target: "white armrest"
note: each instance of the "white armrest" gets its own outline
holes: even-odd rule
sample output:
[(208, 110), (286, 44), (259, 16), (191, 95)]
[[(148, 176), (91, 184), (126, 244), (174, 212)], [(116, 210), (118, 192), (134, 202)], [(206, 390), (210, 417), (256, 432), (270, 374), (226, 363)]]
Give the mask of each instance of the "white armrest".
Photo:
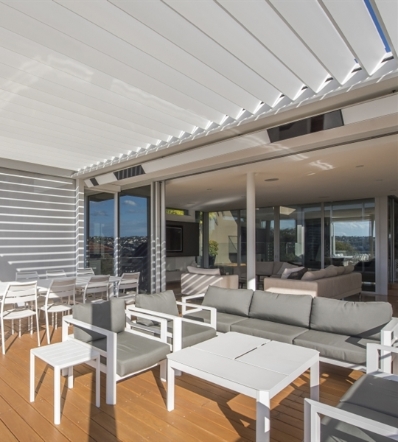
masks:
[(320, 415), (326, 416), (366, 430), (392, 439), (398, 441), (398, 428), (378, 422), (374, 420), (370, 419), (318, 402), (309, 399), (305, 399), (304, 408), (305, 406), (304, 425), (304, 442), (318, 442), (321, 438), (320, 430), (321, 428), (321, 422)]
[(182, 299), (182, 304), (181, 302), (182, 308), (182, 313), (183, 317), (186, 313), (186, 310), (187, 300), (202, 298), (204, 298), (205, 294), (203, 293), (199, 293), (201, 294), (196, 294), (192, 295), (184, 296), (180, 299)]
[[(392, 318), (390, 322), (381, 330), (381, 345), (392, 346), (398, 341), (398, 318)], [(384, 351), (382, 354), (382, 363), (381, 361), (382, 370), (386, 372), (391, 372), (391, 364), (392, 362), (391, 353), (389, 357)]]
[[(183, 302), (176, 301), (177, 305), (181, 305), (182, 307), (182, 316), (184, 317), (185, 314), (189, 313), (189, 314), (202, 311), (205, 310), (210, 312), (210, 326), (215, 329), (217, 328), (217, 309), (213, 307), (211, 307)], [(186, 307), (188, 307), (192, 308), (191, 310), (187, 310)], [(204, 324), (197, 321), (193, 322), (197, 323)], [(187, 320), (192, 321), (186, 318), (184, 319)], [(192, 295), (195, 296), (197, 295)]]
[[(390, 346), (373, 343), (368, 343), (366, 350), (366, 370), (367, 374), (373, 373), (381, 371), (387, 373), (391, 373), (391, 364), (392, 360), (391, 353), (398, 354), (398, 348)], [(393, 373), (397, 371), (394, 366)]]

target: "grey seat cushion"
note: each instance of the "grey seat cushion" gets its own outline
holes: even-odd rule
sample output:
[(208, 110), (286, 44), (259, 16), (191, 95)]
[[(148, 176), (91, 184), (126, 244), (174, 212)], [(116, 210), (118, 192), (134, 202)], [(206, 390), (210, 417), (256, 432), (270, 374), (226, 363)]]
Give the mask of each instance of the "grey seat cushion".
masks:
[(257, 319), (245, 319), (231, 325), (231, 331), (237, 332), (245, 334), (278, 341), (292, 344), (294, 339), (308, 330), (306, 328), (283, 324)]
[(376, 340), (350, 336), (314, 330), (309, 330), (294, 339), (294, 344), (320, 351), (320, 356), (360, 365), (365, 365), (366, 361), (366, 347), (367, 343), (373, 343), (377, 342)]
[[(231, 325), (246, 319), (246, 318), (242, 316), (225, 313), (217, 312), (217, 323), (216, 328), (218, 332), (225, 333), (231, 331)], [(200, 312), (196, 312), (192, 314), (188, 314), (184, 316), (184, 317), (202, 322), (210, 323), (210, 312), (206, 311), (202, 311)]]
[[(182, 348), (190, 347), (191, 346), (207, 340), (216, 337), (216, 330), (210, 327), (197, 324), (188, 323), (183, 321), (182, 326)], [(172, 332), (172, 327), (169, 327), (169, 331)]]
[(275, 293), (256, 290), (253, 295), (252, 302), (250, 306), (249, 315), (250, 318), (262, 319), (274, 322), (309, 328), (311, 308), (313, 298), (309, 295), (300, 295), (278, 294)]
[(252, 300), (253, 292), (252, 290), (244, 289), (229, 289), (213, 286), (209, 286), (203, 300), (202, 305), (216, 308), (217, 312), (233, 314), (234, 315), (248, 316), (250, 304)]
[[(118, 333), (117, 338), (117, 358), (116, 371), (119, 376), (124, 376), (150, 367), (165, 359), (170, 352), (170, 348), (168, 344), (147, 338), (126, 331)], [(93, 346), (105, 351), (106, 351), (106, 339), (101, 339), (93, 342)]]
[[(369, 375), (365, 375), (358, 380), (353, 385), (342, 398), (338, 406), (341, 409), (394, 427), (398, 427), (398, 382), (389, 380), (381, 377)], [(369, 441), (386, 442), (392, 440), (387, 438), (329, 418), (322, 419), (321, 439), (323, 442), (348, 441), (346, 442)]]
[[(124, 330), (126, 325), (125, 306), (125, 300), (113, 298), (112, 300), (97, 303), (77, 304), (73, 307), (73, 318), (105, 329), (113, 332), (118, 333)], [(99, 339), (103, 339), (104, 335), (84, 329), (78, 327), (74, 327), (74, 337), (84, 342), (88, 342)]]
[(313, 299), (310, 324), (310, 328), (314, 330), (336, 333), (344, 335), (356, 336), (380, 340), (380, 330), (392, 319), (392, 305), (386, 302), (353, 302), (321, 298), (317, 297)]

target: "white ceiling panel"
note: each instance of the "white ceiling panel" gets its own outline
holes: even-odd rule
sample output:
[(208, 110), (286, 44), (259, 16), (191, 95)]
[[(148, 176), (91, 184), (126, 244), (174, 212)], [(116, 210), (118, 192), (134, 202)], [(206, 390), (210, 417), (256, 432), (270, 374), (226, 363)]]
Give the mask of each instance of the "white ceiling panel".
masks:
[[(42, 37), (43, 27), (50, 27), (44, 30), (50, 34), (53, 43), (67, 51), (72, 47), (84, 53), (101, 64), (119, 62), (133, 69), (137, 74), (166, 85), (199, 102), (222, 113), (235, 117), (239, 114), (241, 107), (233, 103), (200, 84), (192, 80), (175, 69), (157, 60), (149, 55), (74, 13), (50, 0), (38, 2), (21, 2), (7, 1), (7, 4), (33, 18), (36, 22), (36, 32), (34, 32), (34, 39)], [(27, 17), (23, 16), (22, 21), (26, 23)]]
[(315, 92), (319, 90), (328, 74), (326, 70), (301, 40), (299, 40), (291, 28), (282, 19), (268, 3), (264, 1), (254, 2), (240, 2), (228, 0), (217, 0), (224, 8), (278, 58), (305, 84), (309, 86)]
[[(296, 33), (306, 44), (325, 67), (328, 72), (341, 84), (343, 85), (355, 64), (354, 57), (338, 32), (333, 25), (324, 11), (316, 0), (296, 1), (274, 0), (268, 0)], [(340, 2), (344, 4), (347, 2)]]
[(217, 41), (227, 50), (240, 59), (261, 76), (268, 81), (276, 88), (292, 100), (296, 97), (303, 85), (301, 81), (266, 48), (245, 29), (241, 26), (222, 8), (212, 0), (194, 1), (164, 0), (165, 2), (213, 39)]
[(151, 1), (149, 8), (147, 2), (127, 2), (123, 0), (108, 0), (115, 5), (181, 48), (247, 91), (254, 96), (271, 106), (281, 94), (278, 90), (231, 53), (227, 51), (214, 40), (200, 30), (166, 4), (159, 0)]
[(92, 9), (92, 3), (87, 1), (78, 2), (71, 0), (55, 0), (59, 3), (112, 34), (165, 64), (215, 92), (235, 104), (248, 110), (253, 113), (258, 106), (259, 100), (255, 97), (196, 58), (129, 15), (104, 0), (96, 2), (96, 7)]
[[(110, 48), (104, 43), (104, 50), (97, 50), (45, 24), (1, 3), (0, 8), (0, 26), (12, 31), (47, 48), (52, 49), (67, 57), (99, 70), (158, 96), (167, 101), (177, 103), (180, 107), (188, 109), (213, 121), (223, 121), (224, 113), (192, 98), (164, 83), (148, 75), (105, 53)], [(121, 41), (119, 40), (113, 44), (113, 49), (119, 56)], [(22, 8), (25, 2), (15, 2), (15, 6)], [(71, 25), (64, 16), (68, 28), (72, 29)], [(37, 7), (42, 3), (28, 3)], [(63, 8), (70, 18), (70, 12)], [(81, 23), (84, 32), (86, 24)], [(47, 19), (52, 21), (52, 16)], [(59, 9), (61, 6), (56, 5)]]
[(376, 13), (378, 14), (382, 28), (389, 43), (391, 50), (396, 58), (398, 55), (398, 2), (395, 0), (370, 0), (373, 6)]
[[(352, 0), (344, 2), (333, 0), (321, 0), (344, 36), (348, 44), (351, 48), (357, 60), (369, 75), (373, 74), (385, 55), (385, 51), (384, 46), (374, 23), (362, 0)], [(396, 24), (397, 26), (398, 16), (397, 14)]]

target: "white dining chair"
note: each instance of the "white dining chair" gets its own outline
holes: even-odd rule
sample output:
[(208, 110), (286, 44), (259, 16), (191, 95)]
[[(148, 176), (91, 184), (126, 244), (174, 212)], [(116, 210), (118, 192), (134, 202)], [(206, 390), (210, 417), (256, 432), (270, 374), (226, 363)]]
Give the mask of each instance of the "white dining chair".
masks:
[(26, 271), (22, 270), (16, 272), (16, 276), (15, 277), (16, 281), (36, 281), (39, 279), (39, 275), (37, 271)]
[(62, 278), (67, 276), (65, 271), (61, 269), (57, 269), (59, 270), (47, 270), (46, 273), (46, 278), (49, 279), (58, 278)]
[[(36, 315), (37, 338), (39, 347), (40, 346), (39, 325), (37, 302), (37, 281), (30, 281), (26, 282), (15, 282), (9, 283), (1, 301), (1, 311), (0, 311), (2, 343), (2, 353), (5, 354), (5, 337), (4, 320), (19, 320), (19, 336), (21, 336), (21, 320), (27, 318), (32, 318)], [(33, 331), (33, 321), (27, 324), (31, 334)], [(12, 334), (14, 331), (12, 326), (12, 328)]]
[[(132, 273), (123, 273), (120, 280), (117, 285), (116, 296), (118, 297), (122, 297), (126, 299), (127, 303), (134, 302), (135, 297), (138, 293), (139, 288), (139, 284), (140, 272), (134, 272)], [(134, 289), (134, 293), (130, 292)]]

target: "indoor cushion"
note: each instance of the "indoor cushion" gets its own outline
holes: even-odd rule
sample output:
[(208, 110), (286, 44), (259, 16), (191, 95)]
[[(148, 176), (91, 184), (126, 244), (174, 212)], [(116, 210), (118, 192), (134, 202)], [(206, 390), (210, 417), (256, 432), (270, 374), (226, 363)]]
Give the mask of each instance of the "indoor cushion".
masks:
[(348, 274), (354, 271), (355, 266), (352, 264), (348, 264), (350, 265), (344, 266), (344, 274)]
[(187, 270), (189, 273), (207, 275), (220, 275), (220, 269), (218, 268), (211, 269), (209, 268), (200, 268), (191, 266), (187, 266)]
[[(113, 298), (109, 301), (105, 301), (96, 303), (76, 304), (73, 308), (73, 318), (117, 333), (124, 331), (126, 325), (125, 306), (125, 300)], [(74, 337), (84, 342), (90, 342), (94, 340), (103, 339), (105, 335), (91, 331), (86, 330), (78, 327), (74, 327)]]
[(209, 286), (203, 300), (202, 305), (216, 308), (218, 312), (227, 313), (235, 315), (248, 316), (249, 309), (253, 294), (253, 291), (248, 289), (229, 289), (213, 286)]
[[(163, 360), (170, 352), (170, 348), (168, 344), (134, 334), (126, 331), (117, 334), (117, 356), (116, 371), (119, 376), (124, 376), (144, 369), (152, 366)], [(106, 351), (106, 339), (102, 339), (93, 343), (94, 346), (102, 350)]]
[(294, 344), (320, 351), (320, 356), (360, 365), (366, 365), (366, 347), (367, 343), (373, 343), (377, 342), (376, 340), (368, 339), (346, 335), (313, 330), (309, 330), (294, 339)]
[(330, 265), (324, 269), (325, 271), (325, 278), (337, 276), (338, 273), (335, 266), (334, 265)]
[(231, 331), (233, 331), (249, 335), (277, 341), (292, 344), (295, 338), (296, 338), (308, 330), (306, 328), (283, 324), (257, 319), (246, 319), (231, 325)]
[(296, 268), (298, 267), (294, 265), (287, 262), (282, 262), (280, 267), (279, 267), (277, 271), (276, 270), (277, 266), (275, 265), (273, 270), (273, 274), (280, 275), (282, 275), (285, 269)]
[(345, 267), (343, 266), (335, 266), (335, 269), (337, 273), (337, 276), (341, 275), (345, 273)]
[(392, 305), (386, 302), (354, 302), (321, 298), (313, 298), (310, 325), (311, 329), (316, 330), (375, 339), (380, 340), (380, 330), (392, 319)]
[(257, 275), (265, 276), (269, 276), (273, 273), (274, 263), (275, 262), (269, 261), (264, 261), (266, 262), (260, 261), (262, 262), (256, 262), (256, 271)]
[[(228, 313), (217, 312), (217, 323), (216, 328), (218, 332), (225, 333), (231, 331), (231, 325), (238, 322), (242, 321), (244, 317), (237, 315), (228, 314)], [(210, 323), (210, 311), (202, 311), (189, 314), (183, 316), (187, 318), (203, 322)]]
[(266, 292), (258, 290), (254, 292), (252, 302), (250, 307), (249, 316), (251, 318), (261, 319), (280, 323), (293, 325), (301, 327), (309, 327), (312, 301), (312, 295), (298, 295), (278, 294), (270, 292)]
[(325, 269), (320, 269), (322, 270), (312, 271), (308, 271), (303, 275), (301, 280), (311, 281), (316, 280), (323, 279), (325, 276)]
[(303, 269), (305, 267), (293, 267), (291, 268), (285, 268), (281, 276), (281, 279), (288, 279), (291, 273), (299, 271)]
[(140, 294), (136, 295), (135, 302), (136, 307), (175, 316), (178, 316), (179, 314), (174, 293), (172, 290), (169, 290), (161, 293), (149, 294)]
[(289, 274), (288, 279), (301, 280), (303, 276), (307, 271), (308, 269), (304, 267), (300, 269), (302, 270), (291, 272), (290, 275)]

